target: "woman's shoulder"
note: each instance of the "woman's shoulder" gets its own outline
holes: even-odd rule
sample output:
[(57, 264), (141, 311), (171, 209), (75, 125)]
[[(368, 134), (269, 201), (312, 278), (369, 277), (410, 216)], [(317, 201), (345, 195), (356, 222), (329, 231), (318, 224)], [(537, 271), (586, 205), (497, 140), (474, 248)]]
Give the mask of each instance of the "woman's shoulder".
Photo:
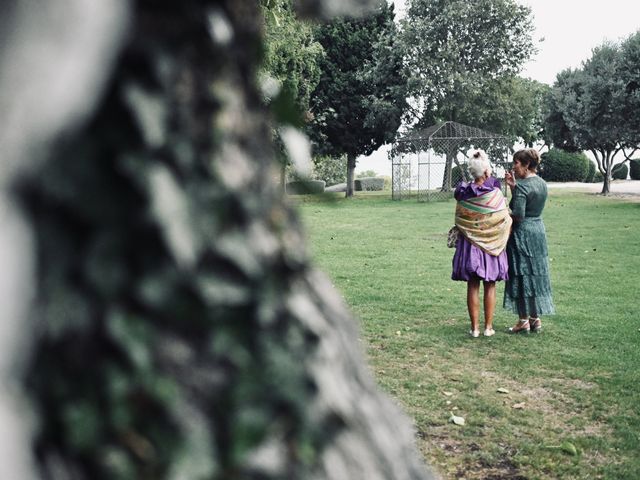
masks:
[(495, 177), (491, 176), (486, 179), (483, 185), (489, 188), (495, 189), (496, 188), (501, 188), (501, 183), (499, 179)]
[(516, 189), (526, 193), (533, 190), (537, 190), (541, 189), (546, 190), (547, 186), (546, 182), (539, 176), (535, 175), (520, 180), (516, 182)]

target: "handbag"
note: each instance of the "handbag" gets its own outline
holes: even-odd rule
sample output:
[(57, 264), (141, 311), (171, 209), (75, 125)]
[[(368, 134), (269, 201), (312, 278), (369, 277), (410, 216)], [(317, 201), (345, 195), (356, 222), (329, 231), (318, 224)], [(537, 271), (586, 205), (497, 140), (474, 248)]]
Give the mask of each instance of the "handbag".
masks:
[(460, 232), (457, 226), (454, 225), (448, 232), (447, 235), (447, 247), (451, 248), (455, 248), (458, 238)]

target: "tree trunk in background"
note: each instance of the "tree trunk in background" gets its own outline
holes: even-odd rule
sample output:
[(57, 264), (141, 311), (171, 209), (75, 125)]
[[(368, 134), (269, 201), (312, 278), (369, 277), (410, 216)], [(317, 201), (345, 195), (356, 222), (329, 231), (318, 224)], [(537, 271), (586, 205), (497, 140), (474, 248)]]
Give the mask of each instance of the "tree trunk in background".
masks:
[(355, 189), (355, 176), (356, 156), (352, 154), (347, 154), (347, 175), (346, 192), (345, 196), (348, 198), (353, 197)]
[(451, 191), (452, 185), (451, 186), (452, 180), (452, 172), (454, 160), (457, 152), (455, 151), (447, 150), (446, 154), (445, 169), (443, 176), (443, 181), (441, 189), (442, 192), (447, 192)]
[[(2, 148), (18, 137), (23, 160), (49, 155), (40, 164), (30, 161), (2, 171), (5, 192), (16, 192), (24, 210), (16, 209), (33, 231), (37, 298), (30, 323), (21, 323), (20, 335), (32, 341), (24, 384), (39, 426), (32, 439), (36, 470), (46, 479), (284, 479), (432, 479), (416, 453), (410, 425), (392, 401), (378, 390), (362, 357), (356, 325), (328, 279), (311, 267), (297, 216), (282, 201), (266, 115), (254, 79), (262, 25), (255, 0), (173, 1), (140, 0), (129, 18), (121, 1), (66, 0), (65, 16), (41, 6), (20, 6), (22, 14), (42, 17), (33, 30), (15, 28), (22, 41), (0, 42), (0, 67), (24, 50), (39, 53), (43, 30), (57, 29), (51, 37), (67, 42), (62, 50), (41, 58), (50, 68), (41, 92), (53, 115), (47, 117), (41, 105), (27, 102), (45, 70), (29, 71), (16, 83), (0, 81), (0, 99), (31, 107), (18, 136), (0, 138)], [(29, 478), (28, 455), (7, 457), (2, 478)], [(65, 84), (67, 71), (56, 62), (76, 62), (73, 76), (81, 85)], [(29, 260), (29, 242), (13, 242), (13, 248)], [(309, 10), (324, 12), (322, 0), (314, 0)], [(118, 29), (130, 20), (130, 36), (124, 37)], [(28, 415), (12, 406), (17, 424)], [(12, 392), (0, 394), (0, 414)], [(11, 446), (25, 455), (29, 439), (24, 443)], [(11, 10), (0, 22), (15, 20)], [(109, 80), (101, 96), (101, 79)], [(73, 34), (84, 27), (90, 35)], [(45, 119), (50, 130), (39, 128)]]
[(603, 187), (601, 193), (603, 195), (608, 195), (610, 192), (610, 184), (612, 172), (612, 166), (613, 162), (611, 156), (612, 158), (612, 152), (607, 152), (603, 154), (603, 166), (605, 171), (603, 177)]

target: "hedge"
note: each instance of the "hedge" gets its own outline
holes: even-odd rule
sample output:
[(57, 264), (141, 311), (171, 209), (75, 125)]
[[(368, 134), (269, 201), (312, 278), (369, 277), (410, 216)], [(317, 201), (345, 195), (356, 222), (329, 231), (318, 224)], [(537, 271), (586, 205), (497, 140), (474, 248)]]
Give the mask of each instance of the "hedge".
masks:
[(625, 161), (625, 163), (615, 165), (612, 169), (612, 179), (625, 180), (627, 179), (629, 169), (628, 168)]
[(355, 179), (355, 191), (379, 191), (383, 190), (384, 186), (384, 178), (374, 177), (365, 177), (363, 178)]
[(539, 173), (541, 177), (548, 181), (566, 182), (575, 181), (583, 182), (589, 174), (589, 163), (592, 163), (585, 154), (581, 152), (573, 153), (565, 151), (561, 149), (555, 148), (545, 153), (541, 156), (542, 160), (541, 168)]
[(286, 184), (286, 192), (289, 194), (315, 194), (324, 193), (325, 185), (326, 185), (325, 181), (319, 180), (307, 180), (305, 181), (291, 181)]
[(633, 180), (640, 180), (640, 159), (633, 159), (629, 161), (630, 169), (630, 178)]

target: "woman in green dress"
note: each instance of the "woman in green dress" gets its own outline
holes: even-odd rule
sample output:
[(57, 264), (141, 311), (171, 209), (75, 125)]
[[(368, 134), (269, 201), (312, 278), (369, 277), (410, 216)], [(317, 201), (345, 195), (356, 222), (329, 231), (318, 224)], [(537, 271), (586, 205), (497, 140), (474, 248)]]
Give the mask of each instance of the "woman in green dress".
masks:
[(505, 282), (504, 307), (511, 310), (518, 315), (519, 321), (508, 330), (512, 333), (540, 332), (542, 328), (540, 316), (555, 313), (550, 282), (547, 243), (545, 229), (541, 216), (547, 197), (547, 186), (544, 180), (537, 175), (537, 168), (540, 162), (539, 153), (534, 149), (523, 149), (514, 154), (512, 172), (507, 172), (505, 180), (511, 191), (512, 197), (510, 205), (513, 222), (512, 232), (507, 245), (507, 253), (509, 265), (509, 279)]

